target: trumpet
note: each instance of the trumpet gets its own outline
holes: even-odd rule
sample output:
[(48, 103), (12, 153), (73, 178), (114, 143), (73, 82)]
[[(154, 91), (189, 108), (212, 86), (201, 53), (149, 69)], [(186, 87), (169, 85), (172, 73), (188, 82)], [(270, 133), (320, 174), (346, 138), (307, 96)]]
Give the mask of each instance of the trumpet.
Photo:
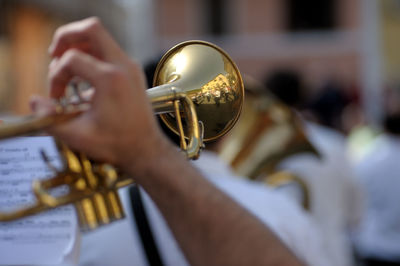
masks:
[[(181, 149), (189, 159), (197, 159), (204, 143), (215, 140), (228, 132), (238, 120), (242, 107), (244, 95), (244, 88), (242, 78), (237, 67), (227, 53), (217, 46), (207, 42), (194, 40), (181, 43), (170, 49), (162, 58), (157, 66), (154, 78), (153, 87), (147, 90), (147, 95), (155, 114), (160, 116), (162, 121), (175, 133), (179, 135)], [(82, 153), (76, 153), (60, 142), (56, 142), (64, 163), (63, 170), (58, 170), (51, 165), (45, 154), (41, 156), (50, 169), (54, 170), (54, 176), (48, 179), (33, 181), (32, 190), (35, 197), (35, 203), (31, 205), (15, 211), (6, 213), (0, 213), (0, 221), (9, 221), (18, 219), (67, 204), (74, 204), (82, 231), (93, 230), (103, 225), (108, 224), (125, 216), (117, 190), (134, 182), (133, 178), (120, 172), (110, 164), (93, 162)], [(81, 114), (89, 106), (85, 105), (79, 107), (69, 106), (62, 108), (55, 114), (43, 117), (28, 117), (21, 122), (0, 126), (0, 139), (8, 138), (35, 133), (43, 130), (58, 123), (63, 123)], [(51, 194), (51, 190), (65, 185), (69, 189), (66, 194), (56, 197)]]

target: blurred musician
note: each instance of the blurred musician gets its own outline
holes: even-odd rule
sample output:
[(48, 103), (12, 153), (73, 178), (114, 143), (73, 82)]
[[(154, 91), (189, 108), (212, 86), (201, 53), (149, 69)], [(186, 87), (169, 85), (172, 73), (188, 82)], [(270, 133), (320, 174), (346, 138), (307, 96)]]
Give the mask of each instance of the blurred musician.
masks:
[[(319, 225), (328, 241), (328, 246), (332, 262), (336, 265), (354, 265), (354, 260), (349, 233), (359, 222), (362, 210), (363, 200), (362, 191), (356, 179), (346, 155), (346, 145), (345, 138), (335, 130), (319, 124), (304, 120), (305, 133), (310, 142), (320, 152), (321, 158), (317, 158), (310, 154), (297, 154), (284, 159), (278, 169), (287, 170), (298, 175), (308, 184), (310, 191), (311, 213)], [(285, 103), (299, 110), (305, 107), (303, 86), (298, 74), (290, 70), (282, 70), (271, 74), (266, 81), (267, 88), (280, 98)], [(289, 189), (286, 191), (301, 201), (295, 190)], [(324, 104), (324, 108), (334, 108), (328, 105), (331, 100)]]

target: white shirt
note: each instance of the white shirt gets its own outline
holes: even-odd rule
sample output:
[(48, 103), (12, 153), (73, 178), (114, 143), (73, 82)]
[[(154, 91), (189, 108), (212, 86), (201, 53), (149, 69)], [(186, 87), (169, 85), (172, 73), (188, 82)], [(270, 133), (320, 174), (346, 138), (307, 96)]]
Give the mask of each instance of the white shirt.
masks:
[(366, 212), (362, 220), (356, 240), (357, 249), (361, 256), (379, 258), (389, 260), (400, 261), (400, 138), (394, 136), (384, 135), (377, 138), (373, 151), (360, 161), (356, 168), (359, 177), (366, 191), (367, 199)]
[[(305, 153), (289, 157), (282, 162), (278, 168), (287, 170), (299, 176), (307, 183), (310, 193), (310, 210), (311, 214), (319, 225), (328, 241), (329, 251), (330, 251), (329, 258), (336, 265), (347, 266), (354, 265), (351, 244), (348, 234), (349, 228), (357, 224), (360, 218), (362, 210), (362, 191), (349, 162), (346, 156), (345, 142), (342, 136), (334, 131), (316, 124), (308, 123), (306, 126), (306, 134), (310, 141), (322, 156), (320, 160), (314, 155)], [(286, 190), (286, 192), (293, 194), (293, 190)]]
[[(269, 226), (297, 256), (309, 265), (314, 266), (334, 265), (327, 260), (325, 243), (319, 237), (318, 229), (306, 215), (292, 201), (262, 185), (234, 177), (231, 171), (213, 154), (203, 152), (199, 160), (194, 163), (207, 178), (223, 191), (229, 195)], [(127, 219), (123, 220), (82, 236), (82, 243), (80, 265), (148, 265), (146, 261), (130, 209), (129, 198), (125, 189), (121, 194), (124, 205), (127, 209)], [(147, 194), (143, 193), (143, 200), (150, 224), (163, 261), (167, 265), (179, 266), (188, 264), (161, 214)]]

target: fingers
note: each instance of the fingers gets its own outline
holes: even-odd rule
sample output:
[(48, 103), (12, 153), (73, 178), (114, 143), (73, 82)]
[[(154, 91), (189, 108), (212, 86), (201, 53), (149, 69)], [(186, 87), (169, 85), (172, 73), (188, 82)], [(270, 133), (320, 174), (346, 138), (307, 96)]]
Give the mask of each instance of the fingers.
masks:
[(102, 139), (102, 135), (99, 131), (95, 126), (89, 114), (85, 114), (64, 123), (52, 127), (47, 130), (52, 135), (60, 139), (72, 149), (81, 151), (93, 159), (101, 161), (105, 161), (114, 163), (115, 159), (108, 154), (108, 149), (102, 149), (98, 147), (98, 143), (105, 143)]
[(54, 67), (54, 61), (58, 61), (62, 56), (70, 50), (77, 50), (103, 61), (120, 67), (124, 69), (130, 74), (132, 79), (141, 78), (137, 76), (138, 69), (138, 65), (135, 61), (130, 59), (113, 39), (111, 35), (106, 30), (98, 19), (94, 17), (90, 18), (68, 24), (59, 28), (56, 32), (52, 42), (49, 48), (50, 55), (54, 58), (49, 67), (51, 71)]
[(109, 47), (115, 47), (114, 42), (102, 25), (98, 18), (90, 18), (68, 24), (59, 28), (56, 32), (49, 48), (49, 52), (52, 57), (61, 57), (68, 49), (76, 49), (82, 51), (100, 59), (103, 59), (109, 53), (101, 48), (111, 49)]
[(117, 72), (116, 67), (101, 61), (89, 55), (78, 50), (72, 49), (65, 52), (61, 58), (55, 63), (54, 62), (51, 70), (50, 68), (49, 78), (50, 96), (57, 99), (63, 96), (66, 87), (72, 78), (77, 77), (81, 78), (87, 81), (95, 87), (99, 91), (111, 84), (112, 84), (112, 76), (114, 72)]
[[(101, 25), (98, 20), (92, 18), (63, 26), (57, 32), (49, 51), (54, 58), (49, 67), (49, 80), (50, 96), (57, 99), (63, 96), (66, 88), (70, 81), (79, 78), (89, 83), (94, 88), (83, 92), (79, 100), (87, 100), (91, 103), (89, 109), (70, 121), (50, 128), (48, 132), (64, 141), (67, 145), (86, 154), (92, 158), (116, 163), (116, 158), (120, 158), (119, 154), (126, 154), (118, 151), (127, 149), (126, 142), (120, 139), (128, 140), (136, 145), (143, 146), (142, 143), (137, 144), (131, 139), (132, 135), (137, 133), (137, 129), (144, 135), (154, 131), (156, 127), (151, 108), (147, 101), (145, 90), (145, 81), (143, 73), (139, 65), (131, 60), (119, 47)], [(32, 100), (31, 107), (37, 111), (52, 109), (48, 102), (37, 98)], [(134, 114), (142, 114), (136, 119), (131, 119)]]

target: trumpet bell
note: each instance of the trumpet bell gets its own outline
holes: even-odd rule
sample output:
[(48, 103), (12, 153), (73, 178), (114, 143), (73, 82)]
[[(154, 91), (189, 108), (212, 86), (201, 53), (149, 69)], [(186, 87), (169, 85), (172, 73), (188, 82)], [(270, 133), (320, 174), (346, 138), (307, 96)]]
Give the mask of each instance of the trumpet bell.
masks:
[[(244, 95), (244, 88), (242, 79), (239, 71), (236, 65), (222, 49), (210, 43), (196, 40), (181, 43), (172, 48), (163, 56), (156, 69), (154, 80), (154, 88), (147, 91), (151, 94), (158, 86), (165, 84), (164, 86), (179, 88), (194, 104), (198, 120), (203, 122), (204, 126), (204, 132), (203, 141), (211, 141), (220, 137), (229, 131), (237, 121), (241, 112)], [(174, 133), (179, 134), (175, 115), (170, 112), (159, 115), (164, 122)]]

